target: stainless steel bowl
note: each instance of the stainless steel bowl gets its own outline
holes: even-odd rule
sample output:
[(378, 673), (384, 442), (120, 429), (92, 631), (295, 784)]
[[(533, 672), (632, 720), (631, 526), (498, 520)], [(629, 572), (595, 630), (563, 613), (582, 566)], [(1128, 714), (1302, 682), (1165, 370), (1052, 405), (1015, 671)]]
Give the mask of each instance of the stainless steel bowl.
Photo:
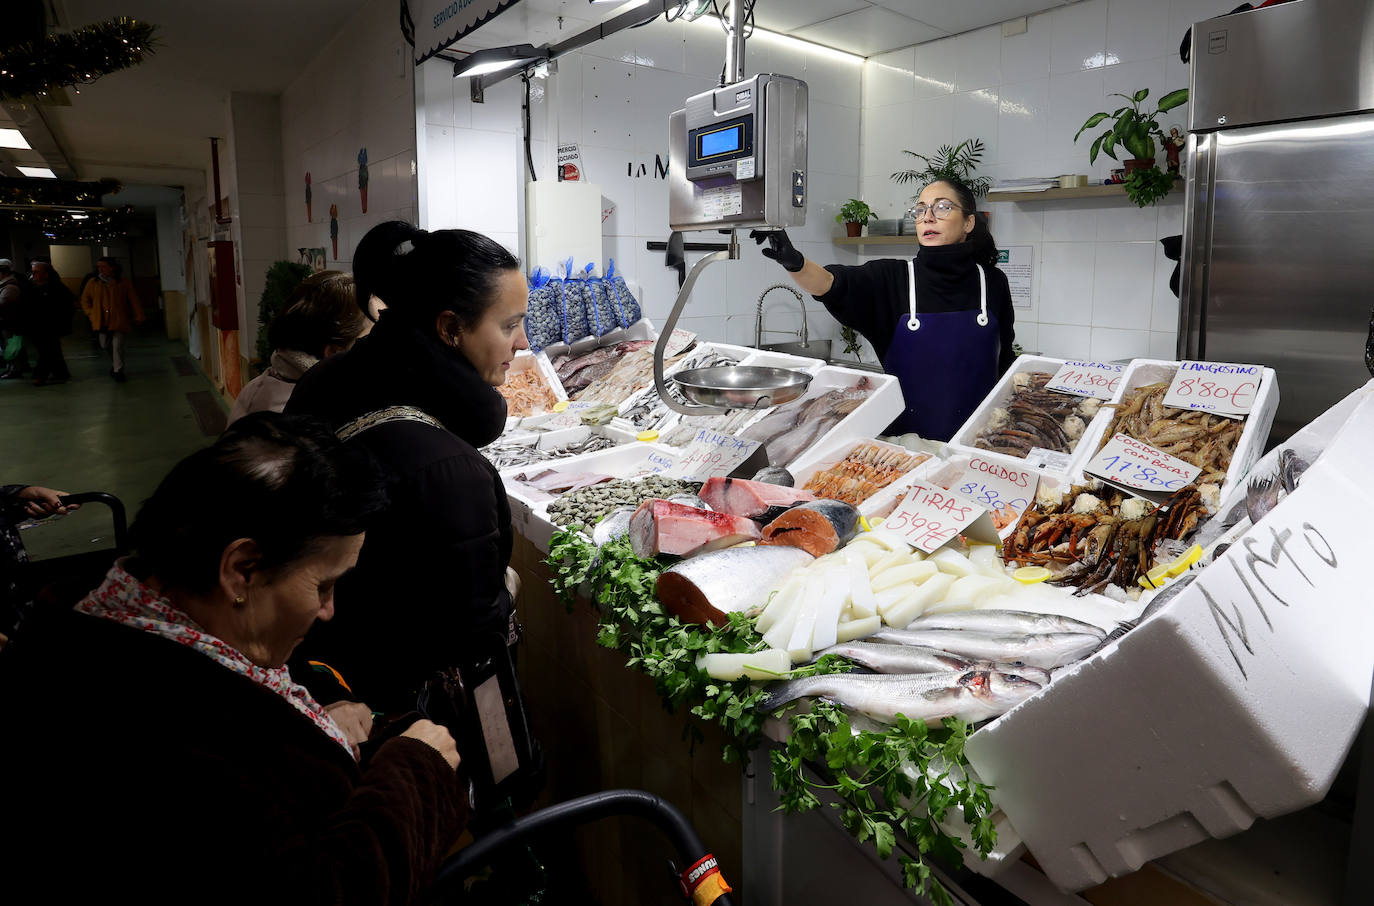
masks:
[(813, 377), (804, 372), (772, 367), (738, 366), (718, 366), (709, 368), (687, 369), (672, 376), (688, 401), (701, 405), (728, 408), (765, 408), (795, 400), (804, 394)]

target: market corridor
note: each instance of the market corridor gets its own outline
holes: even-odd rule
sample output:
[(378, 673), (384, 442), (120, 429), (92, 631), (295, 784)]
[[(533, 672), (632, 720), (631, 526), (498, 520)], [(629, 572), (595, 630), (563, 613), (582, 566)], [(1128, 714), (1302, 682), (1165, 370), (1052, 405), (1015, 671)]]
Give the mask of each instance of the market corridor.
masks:
[[(89, 330), (80, 330), (64, 340), (64, 353), (73, 377), (65, 384), (35, 387), (26, 379), (0, 381), (0, 422), (4, 427), (3, 482), (45, 486), (71, 492), (106, 491), (124, 502), (130, 519), (174, 463), (212, 440), (218, 426), (212, 414), (224, 411), (209, 382), (188, 357), (184, 342), (165, 339), (159, 325), (148, 325), (129, 338), (126, 384), (111, 381), (109, 354), (98, 351)], [(48, 521), (24, 532), (25, 545), (36, 560), (111, 546), (109, 514), (93, 511)], [(207, 436), (192, 409), (191, 398), (199, 402), (212, 430)]]

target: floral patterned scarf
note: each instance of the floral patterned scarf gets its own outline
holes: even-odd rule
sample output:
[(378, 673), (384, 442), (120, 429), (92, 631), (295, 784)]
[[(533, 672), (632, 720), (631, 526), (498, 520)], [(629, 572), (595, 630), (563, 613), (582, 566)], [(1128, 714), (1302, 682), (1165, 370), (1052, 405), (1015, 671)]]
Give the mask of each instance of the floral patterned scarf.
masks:
[(332, 718), (304, 687), (293, 682), (286, 667), (266, 668), (255, 665), (243, 654), (222, 640), (207, 633), (187, 615), (127, 572), (122, 558), (111, 569), (102, 585), (76, 605), (76, 611), (150, 633), (196, 650), (232, 672), (242, 675), (282, 697), (349, 753), (353, 757), (353, 750), (345, 735)]

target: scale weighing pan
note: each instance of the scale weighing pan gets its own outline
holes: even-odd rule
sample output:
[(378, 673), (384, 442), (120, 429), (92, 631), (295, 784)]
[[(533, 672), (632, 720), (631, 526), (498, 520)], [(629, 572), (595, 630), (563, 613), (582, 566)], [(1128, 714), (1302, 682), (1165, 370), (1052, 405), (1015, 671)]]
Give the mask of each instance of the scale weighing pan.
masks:
[(686, 369), (672, 377), (688, 401), (701, 405), (726, 408), (762, 409), (792, 401), (803, 396), (813, 377), (804, 372), (772, 367), (744, 366), (717, 366), (706, 368)]

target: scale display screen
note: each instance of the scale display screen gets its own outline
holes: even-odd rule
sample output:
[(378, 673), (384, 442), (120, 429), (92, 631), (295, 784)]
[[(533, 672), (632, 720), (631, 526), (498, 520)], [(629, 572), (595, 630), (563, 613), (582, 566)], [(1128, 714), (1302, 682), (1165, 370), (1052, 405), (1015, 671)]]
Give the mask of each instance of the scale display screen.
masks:
[(699, 134), (698, 139), (698, 159), (705, 160), (741, 150), (744, 139), (744, 129), (743, 124), (736, 124), (726, 128)]
[(754, 156), (754, 118), (751, 114), (702, 126), (690, 131), (688, 148), (689, 156), (688, 167), (721, 164), (734, 160)]

